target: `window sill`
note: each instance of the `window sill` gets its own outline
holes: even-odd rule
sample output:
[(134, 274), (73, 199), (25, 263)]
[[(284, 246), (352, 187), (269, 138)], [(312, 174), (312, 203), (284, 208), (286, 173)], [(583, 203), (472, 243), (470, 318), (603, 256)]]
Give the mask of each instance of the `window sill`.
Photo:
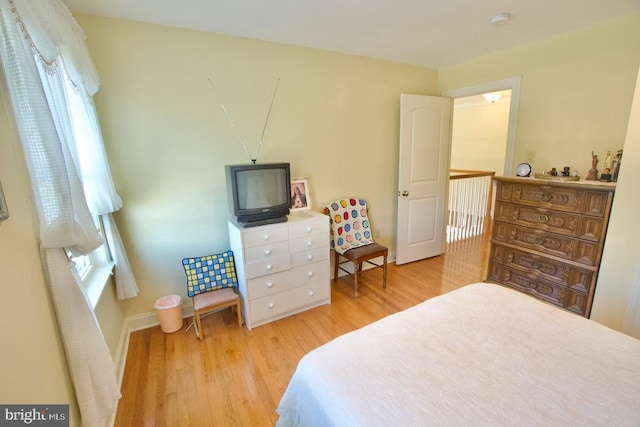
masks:
[(85, 287), (85, 291), (91, 304), (93, 310), (96, 306), (109, 279), (113, 272), (114, 264), (113, 262), (95, 266), (87, 277), (83, 282)]

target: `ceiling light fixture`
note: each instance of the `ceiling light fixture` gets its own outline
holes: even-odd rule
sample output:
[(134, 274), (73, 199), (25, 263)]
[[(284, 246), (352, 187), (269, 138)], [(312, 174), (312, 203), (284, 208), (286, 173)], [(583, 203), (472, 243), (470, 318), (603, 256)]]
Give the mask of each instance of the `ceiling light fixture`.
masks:
[(483, 95), (486, 100), (492, 103), (494, 103), (500, 99), (502, 95), (499, 93), (487, 93)]
[(489, 19), (489, 21), (492, 26), (496, 26), (503, 25), (509, 22), (510, 22), (511, 17), (510, 13), (504, 12), (502, 13), (497, 14)]

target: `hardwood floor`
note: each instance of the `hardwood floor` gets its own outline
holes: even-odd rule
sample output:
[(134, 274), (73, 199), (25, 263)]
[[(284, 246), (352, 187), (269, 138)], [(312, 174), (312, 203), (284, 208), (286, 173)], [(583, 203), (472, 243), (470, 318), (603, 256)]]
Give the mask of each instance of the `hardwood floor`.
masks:
[(202, 319), (205, 339), (198, 341), (192, 330), (166, 334), (156, 327), (132, 333), (115, 426), (274, 426), (278, 417), (275, 410), (301, 357), (315, 348), (343, 334), (433, 297), (485, 279), (490, 237), (486, 235), (447, 245), (445, 255), (400, 266), (389, 264), (387, 289), (381, 288), (381, 270), (377, 269), (363, 273), (358, 299), (353, 298), (352, 280), (342, 279), (332, 285), (332, 303), (254, 329), (238, 328), (235, 316), (228, 309)]

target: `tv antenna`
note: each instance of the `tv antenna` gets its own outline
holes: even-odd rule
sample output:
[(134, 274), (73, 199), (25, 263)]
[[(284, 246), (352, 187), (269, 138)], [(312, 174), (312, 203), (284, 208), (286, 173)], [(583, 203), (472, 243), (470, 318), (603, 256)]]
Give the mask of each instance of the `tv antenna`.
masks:
[[(231, 118), (223, 102), (220, 100), (220, 104), (223, 111), (232, 128), (233, 128), (244, 149), (246, 153), (249, 157), (252, 163), (255, 164), (258, 158), (263, 140), (266, 129), (270, 116), (274, 101), (278, 90), (280, 79), (278, 78), (276, 85), (266, 117), (260, 138), (258, 144), (258, 146), (255, 158), (252, 157), (239, 131), (234, 123)], [(213, 92), (214, 92), (214, 96), (220, 99), (215, 88), (210, 78), (208, 80)]]

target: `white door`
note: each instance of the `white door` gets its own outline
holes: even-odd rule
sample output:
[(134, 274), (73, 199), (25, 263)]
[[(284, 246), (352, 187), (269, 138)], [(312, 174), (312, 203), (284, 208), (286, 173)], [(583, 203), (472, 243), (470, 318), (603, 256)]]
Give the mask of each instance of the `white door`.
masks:
[(401, 94), (401, 101), (399, 167), (398, 212), (396, 250), (396, 265), (439, 255), (444, 251), (446, 198), (449, 178), (452, 104), (451, 99), (418, 95)]

